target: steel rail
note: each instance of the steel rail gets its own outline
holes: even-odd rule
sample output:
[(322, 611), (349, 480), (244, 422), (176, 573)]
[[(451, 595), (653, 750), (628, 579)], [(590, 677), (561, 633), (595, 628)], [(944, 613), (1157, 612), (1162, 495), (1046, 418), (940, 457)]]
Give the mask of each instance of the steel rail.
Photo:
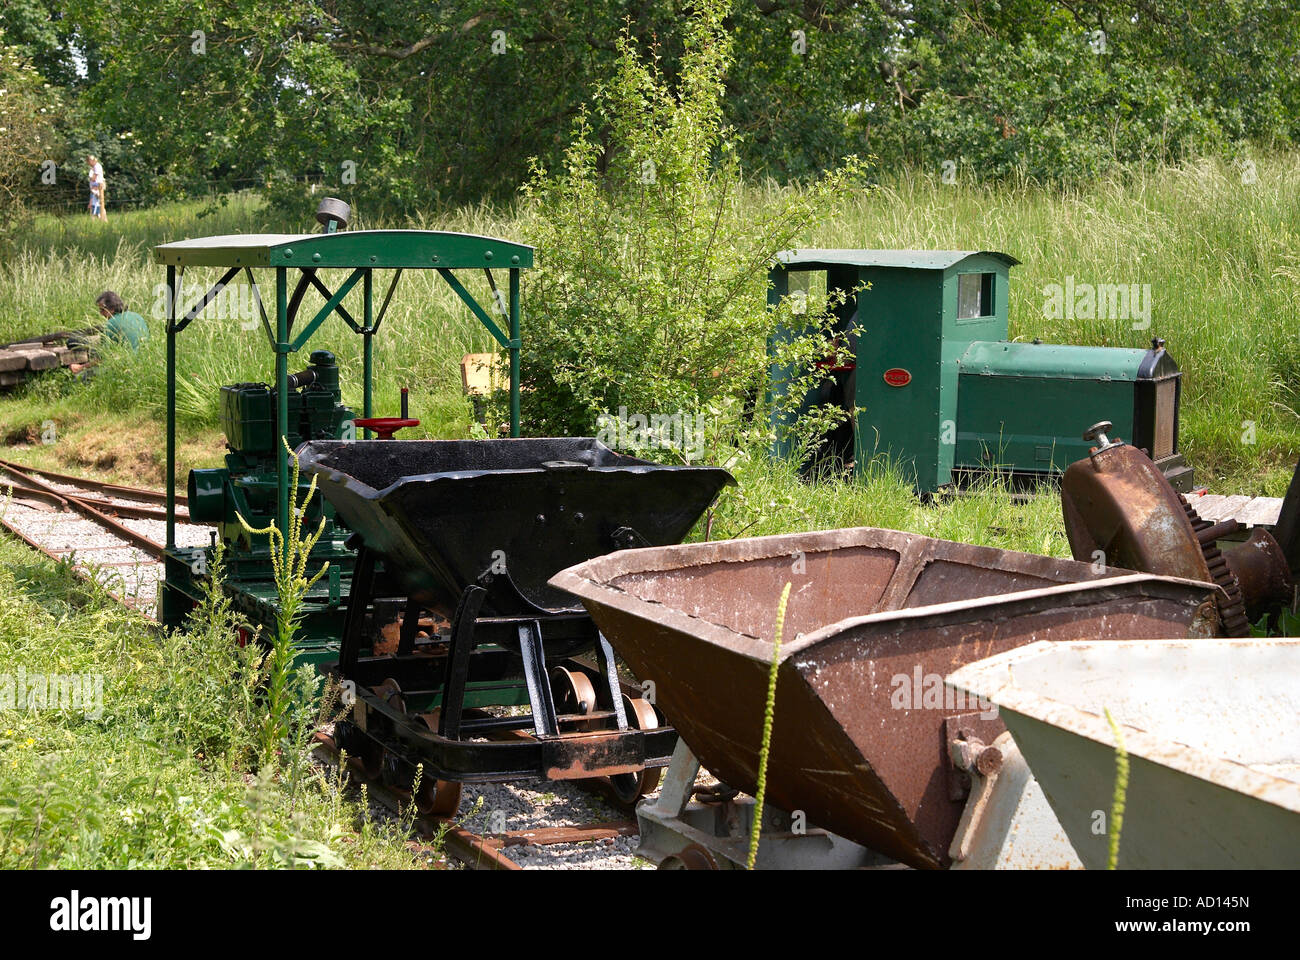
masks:
[[(117, 515), (139, 519), (166, 520), (166, 510), (154, 507), (123, 503), (92, 497), (84, 497), (66, 492), (52, 493), (47, 490), (16, 483), (0, 483), (0, 489), (10, 490), (16, 500), (35, 500), (51, 503), (65, 510), (71, 508), (67, 498), (71, 496), (84, 503)], [(189, 522), (187, 514), (178, 512), (177, 519)]]
[[(62, 554), (56, 553), (23, 532), (0, 512), (0, 526), (30, 547), (56, 563), (62, 564), (76, 551), (68, 551)], [(140, 608), (132, 598), (114, 595), (123, 605), (144, 618), (156, 624), (157, 620), (146, 611)], [(88, 584), (97, 583), (88, 571), (74, 567), (71, 568), (74, 575)]]
[[(0, 458), (0, 467), (26, 474), (33, 474), (70, 485), (81, 486), (105, 494), (158, 503), (166, 503), (166, 494), (156, 490), (119, 485), (96, 480), (59, 473), (41, 468), (32, 467), (6, 460)], [(188, 506), (187, 498), (183, 496), (176, 496), (177, 505)]]
[(116, 536), (129, 542), (161, 562), (165, 556), (165, 546), (127, 527), (82, 498), (58, 489), (6, 461), (0, 461), (0, 470), (25, 481), (29, 487), (63, 499), (67, 504), (88, 519), (102, 526)]

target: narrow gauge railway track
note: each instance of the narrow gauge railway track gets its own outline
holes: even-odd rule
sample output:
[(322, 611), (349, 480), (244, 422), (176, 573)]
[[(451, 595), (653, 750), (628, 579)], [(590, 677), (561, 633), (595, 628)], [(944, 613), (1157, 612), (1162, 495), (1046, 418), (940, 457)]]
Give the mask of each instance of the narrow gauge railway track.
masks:
[[(36, 550), (56, 561), (71, 562), (79, 574), (102, 584), (124, 604), (152, 616), (155, 611), (158, 581), (161, 577), (165, 530), (165, 497), (160, 491), (113, 484), (39, 469), (0, 459), (0, 525)], [(511, 871), (525, 868), (505, 852), (510, 848), (566, 848), (637, 836), (637, 825), (629, 810), (596, 784), (573, 782), (582, 792), (597, 795), (629, 818), (577, 824), (552, 824), (478, 835), (459, 822), (418, 815), (413, 825), (425, 841), (443, 831), (441, 852), (469, 869)], [(397, 817), (410, 805), (410, 794), (367, 777), (361, 762), (349, 757), (349, 774), (367, 784), (369, 797)], [(189, 523), (185, 498), (178, 496), (176, 536), (179, 547), (207, 546), (211, 537), (209, 526)], [(322, 733), (317, 736), (319, 760), (337, 764), (337, 753), (331, 737)], [(413, 839), (416, 849), (434, 854), (434, 847)]]
[[(165, 496), (160, 491), (117, 485), (30, 467), (0, 459), (0, 525), (49, 558), (71, 563), (80, 574), (101, 584), (125, 604), (150, 616), (155, 615), (158, 583), (161, 577), (165, 532)], [(179, 547), (207, 546), (211, 538), (210, 527), (189, 523), (184, 497), (178, 497), (176, 536)]]
[[(410, 842), (414, 850), (450, 857), (467, 869), (489, 871), (515, 871), (527, 868), (505, 852), (512, 848), (573, 849), (573, 845), (609, 844), (619, 839), (638, 837), (638, 826), (631, 808), (617, 801), (600, 780), (589, 781), (565, 781), (569, 786), (610, 804), (626, 818), (599, 820), (578, 824), (548, 825), (496, 832), (475, 833), (464, 825), (474, 811), (465, 809), (450, 818), (418, 811), (411, 824), (417, 835), (426, 840), (441, 835), (441, 850), (414, 839)], [(369, 772), (358, 758), (348, 756), (348, 774), (357, 782), (366, 784), (368, 797), (395, 817), (408, 816), (412, 800), (410, 792), (386, 784)], [(339, 755), (331, 735), (321, 732), (316, 735), (318, 761), (337, 766)]]

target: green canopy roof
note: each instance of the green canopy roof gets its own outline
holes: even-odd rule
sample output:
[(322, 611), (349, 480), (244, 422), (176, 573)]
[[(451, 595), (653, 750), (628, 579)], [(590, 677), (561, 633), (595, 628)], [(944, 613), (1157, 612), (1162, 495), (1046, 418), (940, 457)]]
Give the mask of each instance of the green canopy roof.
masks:
[(207, 237), (162, 244), (154, 247), (154, 260), (157, 264), (186, 266), (251, 267), (281, 266), (311, 268), (391, 268), (414, 269), (455, 268), (532, 268), (534, 247), (492, 237), (440, 231), (404, 230), (371, 230), (297, 235), (287, 234), (250, 234)]
[(778, 261), (788, 268), (804, 267), (809, 268), (832, 266), (861, 266), (943, 270), (974, 256), (993, 257), (1013, 267), (1021, 262), (1007, 254), (995, 251), (955, 250), (887, 250), (865, 249), (823, 249), (809, 248), (781, 252), (777, 256)]

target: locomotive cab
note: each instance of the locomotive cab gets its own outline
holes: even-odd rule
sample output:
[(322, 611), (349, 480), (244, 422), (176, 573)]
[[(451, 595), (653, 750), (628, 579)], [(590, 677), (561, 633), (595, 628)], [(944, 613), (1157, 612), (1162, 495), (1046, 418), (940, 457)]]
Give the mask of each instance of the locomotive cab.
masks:
[[(1113, 422), (1116, 433), (1149, 453), (1177, 490), (1191, 490), (1193, 472), (1177, 449), (1181, 370), (1157, 337), (1148, 349), (1059, 345), (1008, 340), (1009, 271), (1020, 261), (997, 251), (805, 250), (782, 252), (769, 274), (769, 304), (799, 296), (808, 274), (824, 275), (835, 336), (851, 344), (846, 357), (824, 364), (824, 378), (797, 406), (800, 412), (828, 403), (850, 412), (849, 422), (827, 437), (822, 450), (864, 471), (875, 456), (885, 456), (911, 473), (917, 492), (927, 495), (979, 473), (996, 471), (1024, 484), (1059, 476), (1067, 465), (1087, 455), (1087, 444), (1079, 440), (1083, 426), (1103, 419)], [(783, 396), (800, 372), (773, 366), (768, 400)], [(790, 456), (793, 448), (781, 437), (786, 415), (772, 413), (778, 438), (773, 455)], [(793, 332), (777, 331), (774, 342)]]

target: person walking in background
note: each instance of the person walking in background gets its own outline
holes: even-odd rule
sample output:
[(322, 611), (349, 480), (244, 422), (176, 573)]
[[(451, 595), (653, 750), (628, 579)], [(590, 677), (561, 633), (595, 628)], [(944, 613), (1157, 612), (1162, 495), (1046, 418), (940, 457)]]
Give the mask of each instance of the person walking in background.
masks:
[(94, 156), (87, 156), (89, 188), (88, 210), (93, 217), (98, 217), (100, 204), (96, 181), (96, 174), (95, 172), (96, 160)]
[[(108, 341), (129, 346), (132, 351), (138, 350), (142, 341), (147, 338), (149, 332), (147, 323), (141, 315), (128, 309), (120, 295), (111, 290), (105, 290), (96, 299), (95, 303), (101, 316), (108, 320), (103, 329), (103, 337)], [(71, 364), (68, 369), (73, 373), (79, 373), (99, 363), (99, 358), (95, 357), (83, 364)], [(69, 346), (73, 345), (70, 339)]]
[(92, 215), (107, 223), (106, 206), (106, 181), (102, 165), (94, 155), (89, 155), (87, 159), (89, 168), (89, 176), (90, 198), (88, 207)]

